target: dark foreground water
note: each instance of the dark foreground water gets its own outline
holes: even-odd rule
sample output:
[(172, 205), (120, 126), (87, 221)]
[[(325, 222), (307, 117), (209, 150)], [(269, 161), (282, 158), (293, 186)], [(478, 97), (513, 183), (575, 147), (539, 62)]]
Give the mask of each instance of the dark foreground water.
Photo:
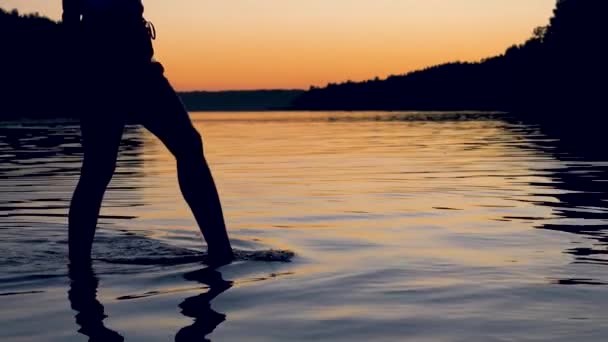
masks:
[[(0, 126), (0, 341), (88, 341), (138, 341), (350, 341), (572, 341), (604, 341), (608, 333), (608, 210), (608, 160), (574, 153), (557, 139), (543, 135), (537, 128), (502, 120), (500, 114), (418, 113), (196, 113), (192, 115), (205, 140), (207, 153), (221, 192), (234, 246), (241, 251), (241, 260), (216, 272), (206, 270), (196, 254), (205, 250), (193, 220), (178, 191), (173, 161), (164, 147), (142, 128), (127, 128), (117, 174), (106, 197), (94, 253), (96, 275), (69, 282), (66, 265), (66, 213), (80, 165), (79, 129), (70, 122), (8, 122)], [(286, 254), (263, 252), (272, 249), (294, 251), (292, 262), (269, 262)]]

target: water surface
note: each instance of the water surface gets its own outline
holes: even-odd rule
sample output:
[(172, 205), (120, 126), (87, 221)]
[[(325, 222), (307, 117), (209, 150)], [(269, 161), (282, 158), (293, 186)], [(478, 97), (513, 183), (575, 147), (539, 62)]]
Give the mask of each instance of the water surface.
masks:
[(206, 152), (220, 190), (234, 247), (244, 251), (281, 249), (297, 253), (290, 263), (243, 260), (213, 272), (195, 260), (169, 261), (205, 250), (196, 225), (178, 190), (173, 158), (151, 134), (136, 126), (126, 128), (117, 172), (106, 197), (94, 252), (96, 276), (70, 282), (65, 264), (67, 207), (78, 175), (81, 157), (78, 126), (68, 121), (0, 123), (0, 248), (5, 256), (0, 261), (0, 341), (86, 341), (90, 335), (109, 342), (122, 335), (127, 341), (297, 341), (568, 341), (575, 338), (585, 341), (603, 341), (608, 329), (608, 258), (607, 241), (608, 159), (571, 151), (559, 138), (544, 135), (538, 127), (520, 124), (497, 113), (192, 113), (195, 125), (203, 134)]

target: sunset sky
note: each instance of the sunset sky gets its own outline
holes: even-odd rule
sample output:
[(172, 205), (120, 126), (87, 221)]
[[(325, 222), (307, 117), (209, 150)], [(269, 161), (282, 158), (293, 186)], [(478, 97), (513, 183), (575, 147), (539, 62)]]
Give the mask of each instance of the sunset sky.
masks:
[[(145, 0), (147, 18), (155, 23), (158, 34), (156, 43), (157, 57), (165, 66), (172, 83), (180, 90), (202, 89), (207, 90), (276, 88), (307, 88), (311, 85), (324, 85), (329, 82), (366, 79), (402, 73), (438, 63), (459, 60), (474, 60), (500, 53), (508, 46), (527, 40), (535, 26), (546, 25), (556, 0), (170, 0)], [(7, 9), (16, 8), (23, 12), (38, 12), (56, 19), (61, 15), (61, 0), (0, 0), (0, 7)]]

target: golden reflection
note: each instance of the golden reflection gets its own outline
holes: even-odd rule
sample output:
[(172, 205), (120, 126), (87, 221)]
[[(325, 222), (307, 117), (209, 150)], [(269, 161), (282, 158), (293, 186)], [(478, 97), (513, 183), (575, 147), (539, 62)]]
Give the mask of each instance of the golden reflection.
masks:
[[(394, 119), (395, 114), (378, 113), (196, 113), (192, 114), (196, 126), (203, 134), (208, 159), (213, 167), (226, 210), (229, 225), (237, 235), (246, 236), (251, 232), (266, 231), (260, 241), (289, 249), (295, 246), (282, 238), (283, 234), (299, 235), (297, 252), (314, 258), (316, 246), (314, 241), (322, 241), (330, 246), (325, 252), (334, 261), (355, 266), (379, 253), (374, 247), (383, 246), (382, 256), (394, 255), (401, 260), (418, 258), (479, 266), (494, 266), (536, 262), (528, 242), (523, 239), (509, 240), (512, 234), (527, 234), (531, 226), (512, 222), (504, 216), (552, 219), (552, 208), (525, 201), (531, 195), (541, 192), (532, 184), (551, 181), (541, 170), (556, 163), (534, 151), (512, 143), (520, 138), (505, 129), (505, 123), (498, 121), (465, 121), (457, 122), (399, 121)], [(143, 171), (154, 175), (154, 187), (142, 189), (146, 200), (153, 207), (143, 215), (150, 221), (159, 220), (182, 222), (172, 228), (191, 230), (194, 224), (179, 194), (174, 174), (170, 171), (174, 166), (173, 157), (155, 142), (147, 141), (147, 149), (154, 150), (154, 158), (146, 158)], [(317, 265), (307, 265), (297, 271), (306, 273), (308, 268), (320, 271)], [(546, 189), (546, 197), (550, 201), (555, 190)], [(320, 267), (328, 271), (332, 266)]]

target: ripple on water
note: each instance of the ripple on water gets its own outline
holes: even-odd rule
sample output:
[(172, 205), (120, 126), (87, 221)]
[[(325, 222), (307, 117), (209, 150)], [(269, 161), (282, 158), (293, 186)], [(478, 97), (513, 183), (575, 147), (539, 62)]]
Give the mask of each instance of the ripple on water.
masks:
[[(179, 330), (183, 322), (201, 326), (212, 305), (226, 309), (219, 317), (228, 321), (214, 331), (213, 340), (275, 340), (450, 341), (523, 340), (556, 341), (573, 339), (603, 341), (606, 334), (608, 214), (608, 164), (605, 156), (572, 150), (561, 137), (546, 136), (537, 127), (515, 123), (502, 113), (274, 113), (215, 113), (193, 114), (194, 125), (204, 134), (207, 154), (219, 187), (239, 262), (216, 273), (183, 274), (202, 267), (207, 255), (197, 250), (201, 243), (195, 223), (180, 194), (176, 179), (174, 158), (151, 134), (135, 126), (126, 127), (116, 175), (106, 196), (94, 253), (96, 273), (100, 274), (99, 300), (109, 302), (107, 325), (116, 325), (132, 340), (137, 340), (142, 326), (150, 330), (145, 339)], [(57, 300), (57, 288), (66, 286), (67, 210), (80, 167), (79, 132), (75, 123), (20, 122), (0, 126), (0, 269), (0, 297), (12, 307), (22, 306), (7, 326), (18, 326), (29, 339), (43, 340), (52, 331), (77, 333), (77, 324), (67, 325), (73, 315), (66, 304), (65, 290)], [(69, 317), (43, 327), (58, 315), (35, 316), (42, 307), (36, 298), (45, 300), (45, 306)], [(186, 311), (187, 321), (178, 323), (176, 305), (190, 292), (194, 294)], [(0, 333), (0, 337), (19, 335), (12, 328)], [(0, 314), (10, 317), (13, 311), (3, 310)], [(297, 259), (289, 249), (298, 250)]]

